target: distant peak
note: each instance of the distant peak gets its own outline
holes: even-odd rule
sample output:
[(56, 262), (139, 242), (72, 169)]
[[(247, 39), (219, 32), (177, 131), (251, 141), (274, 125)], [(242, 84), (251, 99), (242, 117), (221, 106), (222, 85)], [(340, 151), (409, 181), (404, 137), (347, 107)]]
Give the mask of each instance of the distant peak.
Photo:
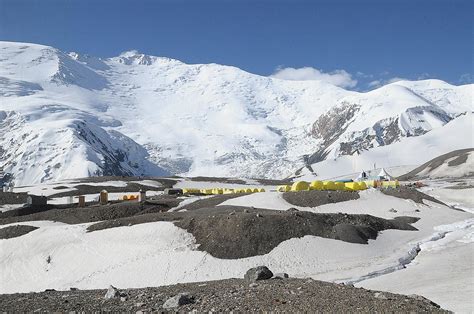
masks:
[(134, 50), (128, 50), (130, 51), (125, 51), (120, 54), (119, 57), (127, 58), (139, 56), (140, 56), (144, 55), (138, 52), (140, 51)]
[(151, 65), (157, 62), (162, 62), (166, 63), (173, 62), (180, 62), (177, 60), (165, 57), (158, 57), (141, 53), (136, 50), (130, 50), (121, 53), (118, 57), (112, 59), (117, 61), (120, 63), (128, 65)]

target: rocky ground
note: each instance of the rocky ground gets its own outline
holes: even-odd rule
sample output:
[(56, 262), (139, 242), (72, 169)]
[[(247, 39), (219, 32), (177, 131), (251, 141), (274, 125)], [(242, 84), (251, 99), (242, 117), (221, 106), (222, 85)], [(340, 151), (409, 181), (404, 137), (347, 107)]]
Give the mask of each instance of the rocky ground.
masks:
[(198, 283), (191, 283), (151, 288), (135, 289), (122, 289), (96, 290), (48, 291), (37, 293), (0, 295), (0, 310), (13, 313), (24, 312), (107, 311), (134, 312), (171, 311), (188, 312), (192, 311), (205, 312), (251, 311), (306, 312), (318, 312), (363, 313), (386, 312), (438, 313), (445, 312), (432, 302), (420, 296), (407, 296), (369, 290), (309, 279), (274, 279), (253, 281), (244, 279), (231, 279)]
[(26, 203), (27, 199), (27, 193), (22, 193), (4, 192), (0, 192), (0, 205), (9, 204), (22, 204)]
[(408, 199), (412, 200), (417, 203), (422, 204), (424, 199), (430, 201), (447, 206), (447, 205), (433, 197), (428, 195), (413, 188), (404, 186), (401, 186), (396, 188), (386, 188), (379, 190), (383, 193), (387, 195), (396, 197), (404, 199)]
[(7, 239), (21, 236), (26, 234), (34, 230), (38, 229), (37, 227), (25, 225), (15, 225), (13, 226), (6, 227), (0, 229), (0, 239)]
[(289, 203), (296, 206), (307, 207), (315, 207), (331, 203), (335, 203), (358, 199), (360, 197), (358, 192), (354, 191), (327, 191), (312, 190), (308, 191), (289, 192), (283, 193), (283, 198)]

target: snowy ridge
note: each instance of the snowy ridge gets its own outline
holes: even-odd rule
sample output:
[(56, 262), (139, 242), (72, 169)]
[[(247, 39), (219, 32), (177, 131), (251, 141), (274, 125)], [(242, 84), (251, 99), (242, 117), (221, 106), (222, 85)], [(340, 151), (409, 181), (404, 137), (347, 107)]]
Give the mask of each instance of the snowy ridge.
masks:
[[(321, 81), (288, 81), (255, 75), (234, 67), (211, 64), (189, 65), (174, 59), (144, 55), (132, 50), (117, 57), (103, 59), (76, 53), (65, 53), (51, 47), (33, 44), (0, 42), (0, 110), (3, 116), (9, 116), (8, 123), (2, 117), (0, 131), (0, 166), (13, 173), (17, 184), (24, 184), (69, 178), (77, 175), (174, 173), (191, 176), (200, 175), (247, 177), (286, 177), (299, 168), (321, 162), (371, 151), (375, 148), (395, 144), (409, 137), (419, 137), (444, 127), (460, 115), (472, 111), (472, 85), (456, 86), (437, 80), (396, 82), (367, 93), (348, 91)], [(41, 145), (43, 171), (32, 156)], [(464, 138), (454, 149), (472, 147), (472, 138)], [(341, 110), (347, 113), (344, 120), (331, 119)], [(107, 170), (105, 164), (111, 160), (119, 166)], [(57, 156), (61, 156), (61, 170), (55, 170)], [(76, 163), (71, 169), (62, 170), (73, 159)], [(80, 136), (78, 129), (83, 127), (87, 138)], [(15, 126), (15, 134), (9, 134), (12, 122)], [(442, 154), (448, 152), (446, 147), (438, 147)], [(324, 123), (323, 115), (334, 123)], [(36, 140), (24, 141), (22, 135)], [(427, 154), (423, 162), (435, 156)], [(407, 160), (411, 165), (421, 161)], [(87, 140), (96, 136), (100, 141)]]

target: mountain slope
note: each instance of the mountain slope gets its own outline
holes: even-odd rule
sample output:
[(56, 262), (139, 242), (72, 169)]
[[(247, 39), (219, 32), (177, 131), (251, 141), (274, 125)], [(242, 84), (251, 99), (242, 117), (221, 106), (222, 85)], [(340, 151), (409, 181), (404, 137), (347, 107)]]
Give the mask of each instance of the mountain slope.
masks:
[(413, 170), (399, 177), (398, 180), (412, 180), (428, 178), (461, 178), (467, 176), (474, 176), (474, 148), (457, 150), (437, 157), (425, 163)]
[[(189, 65), (173, 59), (149, 56), (130, 51), (113, 58), (103, 59), (72, 53), (66, 54), (54, 48), (40, 45), (6, 42), (0, 42), (0, 110), (3, 116), (15, 117), (0, 125), (1, 166), (13, 173), (17, 185), (69, 177), (102, 174), (156, 174), (173, 173), (177, 174), (252, 177), (286, 177), (296, 169), (322, 161), (396, 143), (404, 138), (422, 135), (440, 128), (461, 114), (472, 110), (472, 85), (455, 86), (436, 80), (394, 83), (367, 93), (348, 91), (321, 81), (288, 81), (254, 75), (233, 67), (211, 64)], [(102, 140), (94, 142), (78, 135), (80, 125)], [(81, 166), (66, 170), (75, 157)], [(30, 134), (36, 141), (22, 141), (23, 134)], [(473, 146), (467, 138), (460, 148)], [(41, 159), (30, 157), (38, 154), (42, 144)], [(15, 132), (10, 132), (11, 123), (15, 123)], [(57, 135), (62, 132), (69, 136)]]

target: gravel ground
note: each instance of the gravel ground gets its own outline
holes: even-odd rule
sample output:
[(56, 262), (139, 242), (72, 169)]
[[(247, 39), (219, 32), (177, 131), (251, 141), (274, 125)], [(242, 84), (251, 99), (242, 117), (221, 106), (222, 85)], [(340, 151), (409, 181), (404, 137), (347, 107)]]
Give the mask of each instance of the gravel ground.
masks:
[(387, 195), (396, 197), (404, 199), (409, 199), (414, 201), (417, 203), (424, 204), (423, 201), (424, 199), (438, 203), (447, 206), (447, 205), (433, 197), (421, 192), (414, 188), (403, 186), (401, 186), (397, 188), (385, 188), (381, 189), (381, 192)]
[(26, 203), (27, 199), (27, 193), (20, 193), (4, 192), (0, 191), (0, 205), (9, 204), (22, 204)]
[[(121, 297), (104, 300), (106, 290), (49, 291), (38, 293), (0, 295), (1, 311), (14, 313), (40, 311), (40, 312), (93, 311), (135, 312), (170, 311), (188, 312), (192, 311), (205, 312), (225, 312), (232, 311), (259, 312), (266, 311), (289, 312), (366, 313), (386, 312), (397, 313), (437, 313), (446, 312), (427, 299), (417, 296), (407, 296), (369, 290), (308, 279), (272, 279), (251, 283), (242, 279), (228, 279), (226, 280), (181, 284), (153, 288), (131, 289), (120, 289)], [(186, 291), (193, 299), (192, 303), (169, 309), (164, 309), (163, 304), (170, 298)]]
[(216, 195), (212, 197), (199, 200), (193, 202), (187, 205), (182, 206), (182, 209), (186, 209), (186, 210), (190, 211), (202, 208), (207, 208), (216, 206), (220, 204), (229, 199), (240, 197), (245, 195), (249, 195), (246, 193), (240, 193), (238, 194), (226, 194)]
[(302, 211), (278, 211), (254, 208), (233, 206), (220, 206), (218, 207), (204, 208), (183, 212), (167, 212), (135, 216), (105, 221), (92, 225), (87, 230), (91, 232), (115, 227), (132, 225), (157, 221), (173, 221), (175, 225), (192, 233), (199, 245), (198, 249), (207, 252), (215, 257), (227, 259), (242, 258), (267, 254), (282, 242), (289, 239), (311, 235), (340, 240), (353, 243), (368, 243), (368, 239), (376, 239), (378, 232), (388, 229), (418, 230), (409, 224), (417, 221), (417, 218), (407, 217), (402, 217), (392, 220), (388, 220), (368, 215), (330, 214), (313, 213)]
[(283, 193), (283, 198), (289, 203), (296, 206), (307, 207), (315, 207), (320, 206), (325, 204), (341, 202), (359, 199), (359, 193), (354, 191), (325, 191), (312, 190), (308, 191), (289, 192)]
[(26, 234), (34, 230), (38, 229), (38, 227), (31, 226), (25, 225), (14, 225), (16, 226), (11, 226), (3, 228), (0, 229), (0, 239), (8, 239), (21, 236)]
[(58, 206), (53, 207), (43, 211), (11, 217), (4, 217), (10, 215), (12, 211), (4, 212), (5, 216), (0, 216), (0, 225), (17, 222), (45, 220), (56, 221), (70, 224), (74, 224), (116, 219), (126, 217), (169, 210), (169, 208), (177, 206), (179, 201), (172, 202), (160, 201), (142, 203), (131, 201), (130, 202), (112, 203), (105, 205), (93, 205), (82, 208), (75, 207), (63, 208), (57, 208)]
[(457, 185), (444, 187), (447, 189), (470, 189), (474, 188), (474, 185), (460, 184)]
[(131, 192), (137, 192), (141, 190), (152, 191), (162, 191), (169, 186), (158, 187), (154, 187), (135, 183), (127, 183), (127, 186), (123, 187), (111, 186), (97, 186), (93, 185), (81, 184), (74, 186), (75, 190), (62, 192), (57, 193), (49, 196), (49, 199), (53, 198), (69, 196), (76, 196), (88, 194), (99, 194), (102, 190), (106, 190), (110, 193)]

